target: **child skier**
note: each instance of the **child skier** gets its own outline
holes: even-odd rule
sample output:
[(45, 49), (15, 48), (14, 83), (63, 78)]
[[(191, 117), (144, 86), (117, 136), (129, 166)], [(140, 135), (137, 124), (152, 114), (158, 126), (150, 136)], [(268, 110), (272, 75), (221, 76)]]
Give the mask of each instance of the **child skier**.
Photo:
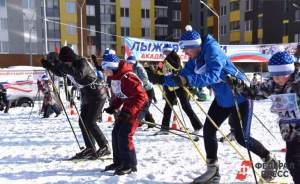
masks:
[(229, 81), (241, 94), (253, 99), (264, 99), (269, 97), (272, 101), (271, 112), (275, 113), (279, 115), (279, 123), (280, 131), (284, 140), (286, 141), (287, 150), (286, 157), (286, 163), (295, 183), (300, 183), (300, 113), (299, 109), (300, 101), (300, 73), (298, 69), (295, 70), (293, 59), (287, 52), (278, 52), (271, 57), (268, 64), (268, 70), (272, 77), (272, 78), (262, 83), (248, 86), (238, 79), (234, 77), (230, 77)]
[(105, 112), (112, 114), (123, 105), (119, 114), (116, 120), (112, 133), (113, 159), (113, 163), (105, 167), (104, 171), (111, 170), (115, 170), (114, 174), (118, 175), (122, 175), (137, 171), (137, 163), (135, 150), (133, 140), (133, 136), (135, 133), (136, 129), (139, 125), (138, 119), (140, 114), (145, 106), (148, 102), (147, 94), (143, 87), (142, 83), (138, 77), (133, 73), (131, 65), (126, 62), (122, 61), (120, 62), (118, 57), (113, 54), (106, 54), (102, 62), (102, 67), (104, 71), (104, 75), (108, 77), (111, 81), (111, 87), (113, 94), (114, 92), (115, 97), (110, 107), (104, 109)]

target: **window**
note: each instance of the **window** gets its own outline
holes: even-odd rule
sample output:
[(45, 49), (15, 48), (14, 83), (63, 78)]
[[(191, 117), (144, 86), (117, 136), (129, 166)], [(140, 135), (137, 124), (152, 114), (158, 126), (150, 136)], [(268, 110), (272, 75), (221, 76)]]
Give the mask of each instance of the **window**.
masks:
[(283, 34), (284, 36), (288, 35), (288, 23), (284, 23), (283, 26)]
[(76, 6), (75, 2), (66, 2), (65, 4), (66, 12), (69, 13), (76, 13)]
[(7, 19), (5, 18), (0, 18), (0, 30), (7, 30), (8, 28), (7, 23)]
[(221, 25), (221, 35), (225, 35), (226, 33), (226, 25)]
[(173, 10), (172, 13), (172, 20), (175, 21), (180, 21), (181, 19), (181, 12), (178, 10)]
[(300, 21), (300, 10), (295, 10), (295, 21)]
[(150, 28), (142, 28), (142, 37), (144, 37), (149, 38), (150, 36)]
[(252, 31), (252, 22), (253, 21), (249, 20), (245, 22), (245, 31)]
[(67, 26), (67, 30), (68, 34), (72, 35), (76, 35), (77, 34), (77, 30), (75, 26), (77, 26), (75, 24), (71, 24)]
[(173, 0), (173, 2), (178, 3), (182, 2), (180, 1), (182, 0)]
[(230, 31), (236, 31), (240, 29), (240, 22), (238, 21), (232, 21), (234, 22), (230, 22)]
[(259, 17), (258, 18), (258, 28), (263, 28), (263, 17), (261, 16)]
[(49, 38), (55, 39), (59, 39), (60, 37), (60, 25), (52, 22), (47, 22), (47, 30), (48, 28), (47, 34)]
[(95, 16), (95, 6), (93, 5), (87, 5), (86, 8), (86, 15), (89, 16)]
[(130, 28), (128, 27), (121, 27), (121, 35), (124, 36), (130, 36)]
[(298, 42), (299, 44), (300, 40), (300, 33), (296, 33), (294, 36), (294, 42)]
[(167, 36), (168, 34), (168, 27), (156, 27), (155, 30), (155, 35), (158, 36)]
[(90, 25), (88, 26), (89, 32), (89, 36), (96, 36), (96, 29), (95, 25)]
[(54, 52), (55, 51), (55, 47), (56, 48), (60, 49), (61, 46), (59, 41), (48, 41), (48, 48), (50, 52)]
[(46, 3), (46, 7), (50, 9), (54, 8), (58, 8), (59, 7), (58, 2), (58, 0), (47, 0)]
[(34, 4), (35, 6), (34, 1), (35, 0), (22, 0), (22, 5), (24, 9), (34, 9)]
[(240, 10), (239, 9), (239, 1), (233, 1), (235, 2), (230, 2), (230, 11)]
[(0, 7), (5, 7), (6, 5), (6, 0), (0, 0)]
[(254, 8), (253, 7), (252, 4), (253, 6), (252, 2), (253, 4), (252, 0), (246, 0), (246, 11), (250, 11)]
[(179, 39), (181, 35), (181, 29), (173, 29), (173, 38), (175, 39)]
[(121, 11), (121, 17), (129, 17), (129, 8), (122, 8), (120, 9)]
[(221, 16), (225, 16), (226, 14), (226, 5), (222, 6), (221, 7), (220, 14)]
[(141, 9), (141, 17), (144, 18), (150, 18), (150, 13), (149, 9)]
[(155, 8), (155, 15), (156, 19), (158, 17), (167, 17), (168, 15), (167, 14), (167, 10), (169, 9), (165, 8)]
[(9, 52), (9, 46), (8, 42), (6, 42), (0, 41), (0, 52)]

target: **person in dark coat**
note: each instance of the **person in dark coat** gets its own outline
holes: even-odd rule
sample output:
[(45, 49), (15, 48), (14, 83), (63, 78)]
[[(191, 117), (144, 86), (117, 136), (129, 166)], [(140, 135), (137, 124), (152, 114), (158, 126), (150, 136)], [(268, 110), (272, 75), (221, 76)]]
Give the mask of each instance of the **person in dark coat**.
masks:
[[(60, 49), (59, 59), (55, 53), (48, 54), (47, 60), (43, 59), (41, 62), (43, 67), (49, 70), (58, 76), (66, 75), (79, 90), (80, 88), (81, 98), (81, 111), (80, 115), (83, 121), (83, 123), (80, 118), (79, 123), (80, 127), (84, 140), (86, 148), (82, 151), (74, 156), (73, 159), (78, 159), (85, 158), (92, 159), (110, 154), (110, 150), (107, 139), (99, 127), (97, 126), (96, 121), (100, 111), (99, 111), (102, 94), (101, 93), (101, 88), (104, 88), (100, 84), (95, 72), (90, 64), (83, 58), (75, 54), (73, 50), (66, 46)], [(95, 152), (95, 146), (94, 139), (98, 143), (99, 149)], [(85, 127), (87, 130), (86, 132)]]

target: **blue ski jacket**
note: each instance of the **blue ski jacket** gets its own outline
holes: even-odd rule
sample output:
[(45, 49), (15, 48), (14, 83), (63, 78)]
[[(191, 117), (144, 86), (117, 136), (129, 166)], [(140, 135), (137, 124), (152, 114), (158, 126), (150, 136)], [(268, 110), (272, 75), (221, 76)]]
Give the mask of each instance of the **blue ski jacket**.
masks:
[[(246, 79), (245, 75), (238, 70), (224, 53), (220, 46), (214, 38), (210, 35), (206, 35), (203, 39), (202, 37), (201, 51), (199, 55), (194, 59), (190, 59), (178, 75), (184, 76), (187, 79), (190, 86), (196, 87), (200, 87), (211, 86), (214, 92), (216, 101), (219, 106), (226, 108), (234, 106), (234, 101), (232, 92), (230, 86), (226, 82), (226, 76), (229, 74), (236, 77), (241, 80), (245, 80)], [(166, 76), (164, 79), (165, 85), (170, 86), (176, 86), (172, 76)], [(237, 99), (238, 103), (246, 102), (247, 98), (241, 95), (237, 95)]]

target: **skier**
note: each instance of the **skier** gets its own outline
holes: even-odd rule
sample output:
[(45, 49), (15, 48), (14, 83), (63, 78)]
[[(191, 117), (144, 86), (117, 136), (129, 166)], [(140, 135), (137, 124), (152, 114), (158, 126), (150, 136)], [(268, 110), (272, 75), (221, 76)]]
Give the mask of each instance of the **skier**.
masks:
[(149, 81), (147, 73), (143, 66), (139, 63), (137, 61), (135, 57), (136, 56), (130, 56), (127, 58), (127, 62), (132, 65), (132, 69), (133, 71), (139, 78), (142, 82), (144, 88), (147, 93), (148, 97), (148, 103), (144, 109), (145, 111), (145, 121), (152, 123), (154, 125), (148, 124), (148, 128), (152, 128), (155, 127), (155, 121), (151, 113), (149, 112), (149, 108), (154, 97), (154, 91), (153, 84)]
[[(75, 85), (80, 89), (81, 97), (81, 111), (80, 115), (83, 121), (83, 122), (79, 119), (79, 123), (80, 127), (84, 140), (86, 148), (80, 152), (75, 155), (72, 159), (93, 159), (104, 156), (110, 154), (110, 149), (106, 138), (96, 123), (96, 120), (98, 116), (100, 103), (102, 94), (100, 89), (102, 88), (96, 75), (93, 69), (86, 60), (75, 54), (73, 50), (66, 46), (61, 48), (58, 60), (56, 53), (52, 53), (48, 54), (47, 60), (43, 59), (41, 62), (43, 67), (51, 71), (55, 74), (59, 76), (67, 75), (67, 76), (72, 82)], [(94, 138), (100, 148), (95, 152), (93, 148), (95, 148), (94, 143)], [(85, 130), (84, 125), (86, 126), (87, 132)]]
[(271, 112), (279, 115), (279, 121), (278, 121), (281, 133), (283, 138), (286, 142), (287, 149), (286, 158), (287, 167), (291, 174), (295, 183), (300, 183), (300, 125), (300, 114), (299, 110), (300, 100), (300, 73), (299, 69), (295, 69), (292, 56), (286, 52), (278, 52), (271, 57), (268, 63), (268, 69), (272, 78), (262, 83), (248, 86), (242, 81), (234, 77), (230, 77), (230, 84), (239, 92), (243, 95), (256, 100), (270, 98), (272, 101)]
[(111, 85), (112, 91), (115, 95), (114, 101), (112, 103), (110, 107), (104, 109), (105, 112), (112, 114), (123, 105), (117, 118), (112, 132), (113, 159), (113, 163), (105, 167), (104, 171), (115, 170), (114, 174), (118, 175), (122, 175), (137, 171), (137, 162), (135, 150), (133, 140), (133, 136), (139, 124), (138, 120), (140, 120), (140, 114), (145, 106), (148, 102), (147, 94), (143, 87), (142, 83), (138, 77), (133, 73), (131, 65), (126, 62), (122, 61), (120, 62), (118, 56), (111, 54), (104, 56), (102, 67), (104, 71), (104, 75), (108, 77), (111, 81)]
[[(187, 114), (194, 129), (193, 135), (194, 134), (198, 134), (200, 130), (203, 126), (199, 119), (193, 110), (190, 104), (187, 92), (181, 87), (169, 87), (165, 85), (164, 86), (164, 91), (166, 98), (167, 98), (164, 109), (163, 114), (162, 125), (161, 130), (155, 133), (155, 135), (167, 135), (170, 127), (170, 121), (172, 110), (170, 105), (173, 105), (172, 106), (176, 105), (177, 102), (177, 98), (179, 98), (183, 111)], [(173, 49), (170, 44), (166, 44), (164, 47), (163, 51), (165, 55), (167, 55), (164, 61), (163, 72), (164, 72), (164, 76), (169, 76), (173, 74), (177, 74), (180, 70), (182, 68), (179, 56), (177, 54)], [(157, 74), (157, 80), (161, 83), (163, 83), (163, 76)], [(169, 104), (167, 100), (171, 103)]]
[[(8, 113), (8, 111), (10, 107), (10, 103), (8, 99), (7, 98), (7, 91), (3, 84), (0, 84), (0, 109), (1, 111), (4, 110), (4, 113)], [(5, 110), (4, 108), (5, 106)]]
[(45, 83), (45, 88), (43, 93), (44, 95), (43, 104), (42, 108), (44, 113), (43, 116), (43, 118), (48, 118), (54, 111), (56, 115), (55, 117), (58, 117), (61, 113), (61, 109), (60, 109), (56, 99), (54, 93), (49, 84), (48, 78), (47, 76), (43, 76), (42, 79)]
[[(250, 103), (245, 96), (237, 95), (237, 101), (241, 114), (243, 122), (243, 130), (241, 128), (236, 108), (235, 108), (233, 95), (230, 88), (226, 82), (227, 73), (233, 75), (240, 79), (244, 80), (245, 76), (239, 71), (227, 57), (217, 42), (209, 34), (201, 38), (199, 33), (197, 31), (193, 31), (191, 26), (187, 25), (185, 31), (182, 35), (179, 44), (183, 50), (190, 58), (186, 65), (179, 73), (179, 75), (172, 75), (164, 77), (165, 85), (172, 86), (189, 86), (200, 87), (211, 86), (214, 91), (215, 97), (209, 109), (208, 114), (219, 127), (230, 114), (234, 121), (230, 123), (234, 130), (234, 135), (238, 143), (246, 148), (245, 140), (242, 131), (247, 130), (246, 129), (249, 118), (251, 115)], [(193, 181), (196, 183), (200, 183), (213, 182), (218, 183), (220, 180), (218, 160), (217, 154), (218, 146), (216, 135), (217, 130), (213, 125), (208, 118), (206, 118), (203, 131), (206, 155), (207, 171)], [(248, 148), (257, 155), (266, 163), (276, 162), (277, 161), (270, 156), (270, 152), (259, 142), (253, 138), (249, 137)], [(271, 176), (262, 175), (265, 179), (269, 179)]]

